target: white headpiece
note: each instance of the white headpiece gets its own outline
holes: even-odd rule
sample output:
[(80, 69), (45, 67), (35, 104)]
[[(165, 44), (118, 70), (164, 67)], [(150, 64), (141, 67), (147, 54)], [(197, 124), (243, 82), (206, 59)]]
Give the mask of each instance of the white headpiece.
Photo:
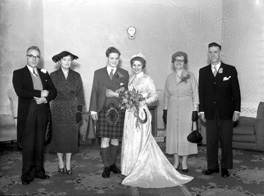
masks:
[(131, 59), (135, 57), (140, 57), (144, 59), (145, 61), (145, 55), (143, 53), (139, 52), (137, 53), (133, 55), (132, 55)]

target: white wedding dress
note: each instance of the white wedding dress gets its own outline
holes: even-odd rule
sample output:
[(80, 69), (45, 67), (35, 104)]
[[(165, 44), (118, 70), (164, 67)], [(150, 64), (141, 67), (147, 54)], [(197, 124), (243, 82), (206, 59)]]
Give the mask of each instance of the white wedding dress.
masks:
[[(126, 110), (124, 126), (124, 130), (122, 143), (121, 164), (121, 173), (126, 176), (122, 183), (123, 185), (146, 188), (160, 188), (177, 186), (191, 181), (193, 177), (182, 175), (172, 166), (161, 150), (151, 133), (151, 121), (152, 119), (151, 114), (146, 104), (139, 107), (139, 115), (141, 119), (145, 119), (145, 114), (143, 109), (145, 109), (147, 116), (147, 122), (138, 126), (136, 121), (137, 119), (134, 115), (134, 109)], [(128, 87), (130, 91), (134, 88), (140, 91), (146, 99), (146, 103), (149, 104), (157, 100), (158, 96), (153, 80), (142, 72), (136, 75), (133, 75), (130, 79)]]

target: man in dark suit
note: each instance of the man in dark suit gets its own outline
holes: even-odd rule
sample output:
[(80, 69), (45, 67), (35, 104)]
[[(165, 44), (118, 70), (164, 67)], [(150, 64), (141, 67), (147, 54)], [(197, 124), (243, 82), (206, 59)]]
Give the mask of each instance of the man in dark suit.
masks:
[(218, 145), (220, 141), (222, 155), (221, 160), (221, 173), (222, 177), (229, 177), (229, 173), (228, 169), (233, 169), (232, 141), (233, 131), (233, 121), (238, 121), (240, 114), (241, 100), (240, 89), (236, 69), (235, 67), (224, 63), (220, 61), (221, 50), (221, 46), (215, 42), (208, 44), (208, 53), (210, 64), (200, 69), (199, 74), (199, 79), (200, 117), (206, 124), (207, 156), (207, 170), (203, 171), (203, 174), (210, 175), (213, 173), (219, 173), (218, 154)]
[(127, 89), (129, 75), (127, 71), (118, 67), (117, 67), (119, 63), (120, 53), (115, 47), (109, 47), (106, 52), (107, 62), (107, 66), (102, 68), (95, 71), (91, 96), (90, 105), (90, 109), (91, 116), (93, 120), (97, 121), (96, 126), (96, 135), (101, 138), (101, 156), (104, 166), (104, 170), (101, 177), (108, 178), (111, 171), (115, 173), (121, 173), (120, 169), (115, 165), (117, 153), (117, 150), (119, 143), (118, 139), (122, 137), (123, 133), (124, 111), (119, 110), (119, 100), (120, 102), (119, 94), (121, 91)]
[(36, 67), (40, 61), (40, 49), (36, 46), (32, 46), (27, 49), (27, 64), (25, 67), (13, 72), (13, 85), (16, 93), (19, 99), (18, 102), (18, 122), (17, 127), (18, 137), (18, 141), (22, 143), (22, 159), (23, 163), (21, 180), (23, 185), (29, 184), (34, 178), (47, 179), (50, 177), (45, 174), (44, 165), (44, 145), (45, 135), (48, 119), (49, 102), (56, 97), (57, 91), (53, 84), (49, 75), (45, 70), (41, 70)]

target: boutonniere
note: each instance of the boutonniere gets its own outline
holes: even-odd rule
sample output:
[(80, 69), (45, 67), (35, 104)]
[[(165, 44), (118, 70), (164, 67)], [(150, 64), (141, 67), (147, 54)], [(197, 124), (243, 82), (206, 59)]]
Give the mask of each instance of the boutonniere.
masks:
[(125, 76), (119, 72), (117, 72), (117, 78), (123, 78)]
[(218, 73), (222, 74), (223, 72), (223, 68), (220, 68), (218, 72)]
[(191, 77), (190, 74), (188, 74), (186, 75), (181, 77), (181, 79), (180, 84), (182, 82), (187, 83), (187, 80)]
[(42, 71), (45, 75), (47, 72), (45, 69), (41, 69), (41, 73)]

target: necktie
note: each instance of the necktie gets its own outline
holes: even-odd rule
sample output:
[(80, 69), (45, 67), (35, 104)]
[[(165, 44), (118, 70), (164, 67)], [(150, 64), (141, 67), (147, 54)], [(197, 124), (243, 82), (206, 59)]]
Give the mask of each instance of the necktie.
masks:
[(113, 74), (114, 69), (111, 69), (110, 75), (109, 75), (111, 80), (112, 80), (114, 73)]
[(214, 78), (216, 76), (217, 72), (216, 66), (213, 66), (213, 72)]
[(36, 78), (38, 75), (38, 74), (36, 70), (36, 68), (34, 68), (33, 70), (33, 74)]

